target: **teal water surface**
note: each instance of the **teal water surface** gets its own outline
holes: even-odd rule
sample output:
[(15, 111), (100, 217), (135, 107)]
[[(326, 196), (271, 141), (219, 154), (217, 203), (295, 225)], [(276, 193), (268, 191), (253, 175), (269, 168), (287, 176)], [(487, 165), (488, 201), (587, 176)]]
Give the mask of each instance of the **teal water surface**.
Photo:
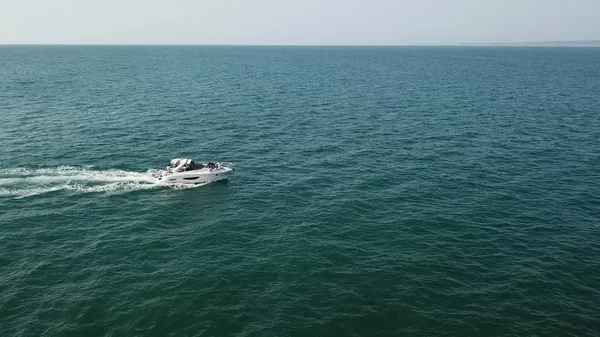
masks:
[[(234, 47), (0, 46), (0, 336), (599, 336), (600, 326), (600, 48), (341, 47)], [(156, 175), (172, 158), (181, 157), (232, 162), (237, 170), (228, 181), (195, 188), (156, 186)]]

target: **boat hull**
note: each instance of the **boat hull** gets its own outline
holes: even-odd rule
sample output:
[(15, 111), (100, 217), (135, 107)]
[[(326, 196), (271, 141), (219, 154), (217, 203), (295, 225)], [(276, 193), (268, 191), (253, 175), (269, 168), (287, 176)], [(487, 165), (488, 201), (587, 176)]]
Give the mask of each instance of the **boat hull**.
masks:
[(192, 184), (197, 185), (202, 184), (206, 184), (217, 181), (228, 179), (229, 174), (234, 170), (228, 167), (221, 167), (217, 169), (212, 169), (204, 168), (204, 169), (173, 173), (164, 172), (159, 179), (159, 182), (165, 184)]

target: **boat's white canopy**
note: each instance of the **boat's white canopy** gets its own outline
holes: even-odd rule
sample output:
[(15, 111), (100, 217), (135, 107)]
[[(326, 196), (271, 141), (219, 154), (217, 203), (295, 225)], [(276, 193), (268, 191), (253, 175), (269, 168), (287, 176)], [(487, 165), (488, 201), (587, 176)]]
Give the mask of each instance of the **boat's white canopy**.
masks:
[(178, 158), (171, 160), (171, 167), (173, 167), (175, 171), (180, 171), (178, 170), (190, 164), (192, 161), (191, 159), (183, 158)]
[(183, 158), (176, 158), (171, 160), (171, 166), (178, 166), (182, 164), (187, 164), (191, 163), (192, 160), (191, 159)]

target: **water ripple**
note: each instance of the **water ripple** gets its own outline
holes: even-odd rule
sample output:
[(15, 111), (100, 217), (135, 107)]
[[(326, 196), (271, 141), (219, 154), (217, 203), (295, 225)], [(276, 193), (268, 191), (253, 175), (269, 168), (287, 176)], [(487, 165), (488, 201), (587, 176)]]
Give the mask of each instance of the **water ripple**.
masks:
[[(599, 102), (600, 55), (596, 49), (465, 48), (88, 47), (20, 47), (0, 46), (0, 106), (0, 335), (5, 336), (434, 336), (597, 335), (600, 297), (599, 163), (596, 140), (600, 138)], [(236, 162), (237, 173), (228, 181), (190, 189), (156, 187), (156, 169), (177, 156)]]

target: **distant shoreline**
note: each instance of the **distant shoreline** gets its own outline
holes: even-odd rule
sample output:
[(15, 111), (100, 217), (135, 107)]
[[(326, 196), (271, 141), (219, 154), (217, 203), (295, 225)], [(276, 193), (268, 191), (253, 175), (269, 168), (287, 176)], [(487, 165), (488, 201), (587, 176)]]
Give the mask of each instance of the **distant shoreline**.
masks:
[(550, 41), (528, 42), (522, 42), (500, 43), (464, 43), (459, 45), (466, 46), (515, 46), (538, 47), (544, 46), (555, 47), (600, 47), (600, 40), (582, 40), (578, 41)]

